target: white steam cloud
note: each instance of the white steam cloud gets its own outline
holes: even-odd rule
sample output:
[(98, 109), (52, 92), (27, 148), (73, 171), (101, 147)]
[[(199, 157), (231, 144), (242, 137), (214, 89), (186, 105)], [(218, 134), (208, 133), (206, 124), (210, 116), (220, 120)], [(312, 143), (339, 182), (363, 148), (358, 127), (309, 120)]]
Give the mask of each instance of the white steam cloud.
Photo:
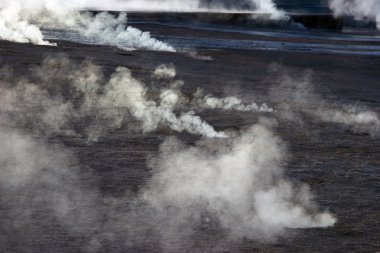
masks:
[[(212, 141), (204, 141), (194, 146), (187, 146), (176, 139), (169, 139), (162, 145), (160, 155), (151, 165), (154, 175), (142, 197), (160, 212), (166, 212), (172, 217), (170, 221), (187, 220), (193, 229), (201, 224), (217, 224), (233, 239), (251, 238), (270, 239), (282, 233), (287, 228), (328, 227), (334, 225), (336, 219), (327, 212), (318, 212), (307, 186), (296, 187), (283, 176), (284, 159), (286, 152), (282, 141), (271, 132), (270, 122), (264, 120), (241, 134), (229, 139), (223, 139)], [(179, 226), (173, 232), (180, 236), (184, 224), (174, 224)]]
[(41, 28), (46, 27), (69, 29), (76, 29), (80, 34), (94, 43), (115, 46), (125, 49), (144, 49), (164, 51), (176, 51), (173, 47), (151, 37), (150, 32), (143, 32), (137, 29), (127, 25), (127, 18), (125, 13), (122, 13), (117, 17), (105, 12), (93, 16), (88, 13), (79, 12), (85, 5), (84, 1), (69, 1), (64, 3), (55, 0), (51, 1), (40, 0), (36, 1), (24, 0), (5, 0), (0, 3), (0, 37), (1, 39), (24, 43), (31, 43), (41, 45), (56, 45), (45, 40)]
[(178, 116), (173, 112), (179, 100), (179, 96), (173, 91), (169, 89), (162, 91), (159, 96), (160, 98), (160, 103), (158, 104), (152, 100), (148, 100), (146, 96), (147, 89), (138, 81), (132, 78), (129, 70), (125, 68), (118, 68), (116, 72), (111, 79), (108, 86), (106, 86), (106, 95), (100, 99), (100, 103), (106, 107), (115, 106), (118, 108), (128, 108), (131, 112), (133, 116), (143, 122), (143, 127), (144, 131), (151, 131), (157, 128), (159, 124), (163, 124), (178, 132), (186, 131), (193, 134), (200, 134), (206, 137), (226, 137), (225, 133), (219, 133), (210, 125), (202, 120), (191, 111)]
[(14, 118), (18, 125), (32, 125), (34, 129), (53, 134), (59, 134), (78, 135), (74, 127), (86, 118), (89, 122), (86, 128), (86, 135), (91, 139), (95, 139), (105, 131), (119, 127), (128, 122), (128, 116), (131, 115), (142, 123), (143, 132), (150, 132), (156, 129), (161, 125), (170, 127), (174, 131), (181, 132), (185, 131), (193, 134), (197, 134), (207, 137), (227, 137), (224, 133), (218, 132), (210, 125), (205, 122), (192, 111), (184, 112), (177, 115), (174, 111), (179, 106), (180, 94), (170, 89), (164, 89), (160, 92), (158, 102), (148, 98), (148, 89), (143, 83), (132, 77), (131, 73), (127, 68), (119, 67), (106, 81), (100, 68), (90, 62), (84, 62), (79, 67), (63, 56), (46, 58), (41, 66), (34, 69), (32, 75), (39, 81), (33, 82), (22, 78), (18, 80), (5, 80), (0, 87), (1, 111), (10, 118)]
[(54, 45), (45, 40), (38, 26), (29, 23), (24, 17), (24, 11), (21, 6), (20, 3), (11, 1), (2, 1), (0, 4), (0, 38), (16, 42), (27, 43), (31, 43), (41, 45)]
[(277, 19), (285, 16), (284, 12), (277, 9), (275, 4), (270, 0), (248, 0), (240, 4), (229, 4), (227, 8), (225, 4), (194, 0), (185, 1), (171, 0), (157, 1), (153, 0), (133, 1), (97, 1), (73, 0), (64, 2), (56, 0), (3, 0), (0, 4), (0, 38), (6, 40), (24, 43), (31, 43), (41, 45), (56, 45), (45, 39), (41, 28), (46, 27), (54, 28), (73, 29), (77, 30), (80, 34), (93, 43), (110, 45), (119, 47), (125, 49), (145, 49), (165, 51), (176, 51), (173, 47), (165, 43), (151, 37), (150, 32), (143, 32), (137, 29), (127, 25), (127, 18), (124, 12), (117, 17), (105, 12), (93, 16), (90, 14), (82, 11), (86, 9), (92, 9), (126, 11), (140, 10), (141, 11), (213, 11), (251, 11), (257, 13), (261, 13), (270, 14), (270, 18)]
[(277, 8), (275, 3), (271, 0), (253, 0), (253, 3), (256, 9), (255, 8), (255, 12), (260, 13), (265, 13), (270, 14), (270, 18), (273, 19), (281, 19), (287, 16), (286, 12)]
[(174, 47), (151, 37), (150, 32), (143, 32), (136, 28), (127, 25), (127, 17), (126, 13), (122, 13), (116, 18), (108, 13), (104, 12), (96, 15), (94, 17), (83, 19), (84, 27), (79, 28), (80, 32), (87, 37), (93, 39), (92, 43), (110, 45), (125, 49), (142, 49), (162, 51), (169, 51), (173, 52), (175, 51)]
[(366, 20), (375, 21), (377, 24), (377, 28), (380, 29), (380, 1), (376, 0), (330, 0), (330, 8), (334, 11), (335, 15), (339, 16), (348, 15), (352, 16), (359, 20)]

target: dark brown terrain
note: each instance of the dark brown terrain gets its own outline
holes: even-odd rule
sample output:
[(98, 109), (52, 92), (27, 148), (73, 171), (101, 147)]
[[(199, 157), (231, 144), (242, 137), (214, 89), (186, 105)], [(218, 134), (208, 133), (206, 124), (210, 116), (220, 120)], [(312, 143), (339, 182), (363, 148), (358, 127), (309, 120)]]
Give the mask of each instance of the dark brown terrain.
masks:
[[(105, 46), (91, 46), (58, 41), (59, 47), (46, 47), (0, 41), (0, 66), (11, 65), (15, 74), (25, 75), (31, 67), (39, 65), (44, 57), (63, 53), (76, 62), (88, 59), (102, 67), (107, 75), (113, 72), (118, 65), (128, 67), (135, 77), (150, 84), (152, 71), (161, 63), (173, 63), (177, 70), (177, 78), (184, 80), (183, 92), (189, 96), (199, 87), (216, 96), (236, 95), (246, 101), (265, 102), (275, 108), (284, 98), (271, 96), (271, 92), (282, 75), (301, 77), (310, 71), (315, 92), (334, 104), (358, 104), (380, 114), (380, 57), (375, 56), (272, 51), (219, 49), (197, 49), (199, 55), (211, 57), (211, 60), (193, 58), (186, 53), (177, 53), (142, 51), (125, 51)], [(323, 123), (304, 116), (301, 122), (286, 121), (280, 117), (275, 116), (279, 122), (276, 133), (287, 142), (290, 154), (285, 174), (292, 180), (308, 183), (321, 209), (327, 209), (338, 218), (337, 224), (332, 228), (292, 230), (285, 236), (273, 242), (263, 244), (249, 239), (225, 249), (225, 252), (375, 252), (380, 250), (380, 150), (379, 137), (353, 130), (347, 126), (331, 123)], [(96, 142), (88, 144), (85, 139), (60, 136), (50, 137), (50, 143), (62, 143), (74, 152), (82, 169), (90, 172), (93, 176), (89, 183), (95, 185), (103, 196), (121, 197), (127, 191), (136, 192), (151, 176), (146, 164), (148, 157), (155, 155), (161, 142), (169, 135), (176, 135), (187, 143), (192, 144), (201, 137), (185, 134), (179, 134), (163, 128), (148, 134), (132, 133), (122, 128), (105, 135)], [(6, 224), (9, 214), (5, 200), (0, 198), (0, 245), (3, 252), (83, 252), (83, 243), (89, 238), (72, 236), (53, 219), (46, 218), (43, 211), (37, 214), (36, 222), (26, 227), (16, 229)], [(218, 130), (243, 129), (257, 122), (257, 114), (251, 113), (200, 110), (196, 113)], [(117, 239), (112, 243), (103, 245), (100, 252), (160, 252), (159, 247), (148, 240), (146, 244), (136, 248), (124, 245)], [(180, 29), (163, 30), (142, 26), (154, 34), (168, 33), (172, 34), (181, 33)], [(212, 236), (203, 239), (209, 244), (213, 244), (214, 232)], [(183, 252), (195, 252), (194, 249), (183, 248)], [(216, 36), (228, 36), (214, 32)]]

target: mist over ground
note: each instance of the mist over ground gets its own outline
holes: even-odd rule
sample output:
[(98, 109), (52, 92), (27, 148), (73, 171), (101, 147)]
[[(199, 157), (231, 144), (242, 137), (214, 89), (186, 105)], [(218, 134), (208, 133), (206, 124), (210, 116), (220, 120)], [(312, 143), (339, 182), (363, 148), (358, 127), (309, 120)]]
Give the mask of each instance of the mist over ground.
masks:
[[(350, 32), (307, 28), (291, 19), (283, 2), (266, 0), (240, 1), (75, 1), (5, 1), (0, 2), (0, 239), (0, 251), (10, 252), (290, 252), (373, 251), (377, 249), (380, 229), (376, 204), (378, 200), (380, 116), (380, 95), (378, 91), (380, 43), (374, 30)], [(192, 20), (128, 18), (128, 11), (163, 11), (174, 12), (203, 12), (203, 17), (213, 12), (248, 12), (263, 25), (259, 28)], [(328, 20), (349, 16), (367, 22), (377, 22), (376, 2), (334, 1), (307, 1), (304, 6), (329, 6), (334, 16), (327, 14)], [(270, 26), (271, 22), (285, 22), (288, 26)], [(110, 13), (110, 8), (122, 12)]]
[[(50, 55), (34, 66), (22, 77), (15, 78), (8, 73), (18, 73), (18, 67), (7, 64), (3, 66), (1, 87), (2, 151), (2, 187), (8, 207), (6, 212), (12, 229), (27, 226), (33, 228), (34, 221), (49, 225), (53, 219), (74, 237), (79, 236), (83, 238), (81, 249), (86, 252), (98, 252), (108, 247), (109, 243), (117, 245), (116, 252), (124, 248), (149, 247), (158, 243), (162, 251), (171, 252), (198, 247), (202, 251), (217, 251), (222, 247), (230, 247), (245, 238), (269, 245), (280, 238), (287, 238), (288, 229), (332, 226), (338, 219), (328, 211), (320, 210), (308, 185), (296, 182), (285, 175), (286, 161), (291, 155), (284, 140), (274, 130), (284, 124), (299, 125), (304, 117), (312, 117), (315, 122), (337, 123), (350, 131), (371, 134), (376, 138), (379, 123), (377, 113), (360, 107), (352, 111), (344, 108), (356, 106), (341, 102), (330, 108), (333, 101), (324, 101), (313, 89), (313, 74), (306, 71), (300, 80), (280, 65), (269, 66), (268, 71), (277, 77), (266, 96), (261, 97), (274, 109), (260, 111), (258, 106), (249, 107), (226, 103), (226, 101), (240, 101), (236, 97), (227, 99), (195, 88), (193, 93), (186, 92), (186, 82), (176, 78), (177, 72), (174, 64), (160, 65), (148, 74), (145, 100), (138, 100), (136, 90), (141, 89), (142, 82), (135, 79), (123, 66), (115, 72), (103, 73), (102, 68), (90, 61), (74, 62), (64, 55)], [(157, 154), (147, 158), (146, 163), (151, 172), (145, 182), (136, 190), (126, 190), (131, 186), (125, 185), (123, 193), (111, 193), (104, 195), (97, 186), (97, 170), (88, 166), (68, 148), (58, 142), (71, 143), (70, 139), (85, 143), (92, 150), (116, 129), (132, 136), (138, 136), (153, 130), (161, 135), (167, 131), (167, 120), (158, 114), (168, 115), (173, 105), (168, 101), (183, 101), (176, 105), (176, 112), (190, 108), (197, 114), (205, 110), (229, 111), (233, 113), (239, 112), (256, 115), (250, 126), (238, 131), (231, 129), (224, 130), (224, 138), (201, 139), (190, 144), (181, 141), (179, 137), (163, 137)], [(212, 245), (204, 245), (194, 236), (200, 233), (207, 237), (209, 229), (223, 231)], [(148, 128), (146, 120), (159, 126), (156, 130)], [(41, 218), (29, 216), (42, 211), (46, 214)], [(152, 107), (156, 100), (162, 108)], [(55, 144), (49, 144), (49, 139), (59, 141)], [(22, 200), (27, 192), (29, 201)], [(152, 115), (160, 119), (156, 124)], [(151, 92), (148, 88), (161, 87)], [(203, 133), (189, 131), (194, 135)], [(170, 132), (175, 133), (178, 129), (174, 128)], [(117, 86), (114, 95), (109, 96)], [(97, 91), (97, 86), (105, 91)], [(135, 99), (129, 100), (131, 94)]]

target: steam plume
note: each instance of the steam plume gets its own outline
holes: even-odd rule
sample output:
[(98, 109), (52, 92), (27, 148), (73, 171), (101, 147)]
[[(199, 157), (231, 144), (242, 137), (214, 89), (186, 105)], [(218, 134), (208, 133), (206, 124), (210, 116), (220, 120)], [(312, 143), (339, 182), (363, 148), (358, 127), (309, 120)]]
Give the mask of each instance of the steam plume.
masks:
[(348, 15), (353, 16), (359, 20), (366, 20), (375, 21), (377, 24), (377, 28), (380, 29), (380, 2), (376, 0), (330, 0), (330, 8), (334, 11), (335, 15), (339, 16)]
[(126, 13), (122, 13), (116, 18), (108, 13), (104, 12), (83, 20), (84, 25), (79, 31), (84, 34), (87, 38), (91, 38), (92, 43), (110, 45), (125, 49), (143, 49), (174, 52), (175, 50), (172, 46), (151, 37), (149, 32), (143, 32), (136, 28), (130, 26), (126, 26), (127, 22), (127, 17)]
[(134, 1), (96, 1), (72, 0), (63, 2), (56, 0), (38, 0), (34, 1), (28, 0), (3, 0), (0, 4), (0, 38), (6, 40), (24, 43), (31, 43), (41, 45), (55, 45), (55, 43), (50, 43), (45, 39), (41, 30), (42, 27), (60, 27), (66, 29), (76, 29), (86, 40), (90, 40), (94, 43), (111, 45), (127, 49), (144, 49), (168, 51), (176, 51), (173, 47), (155, 39), (150, 36), (149, 32), (143, 32), (137, 29), (127, 25), (127, 20), (125, 12), (116, 17), (104, 12), (93, 16), (90, 13), (80, 12), (86, 9), (101, 9), (123, 11), (129, 11), (133, 10), (148, 11), (158, 10), (163, 11), (223, 11), (234, 10), (270, 14), (270, 18), (276, 19), (285, 16), (284, 12), (277, 9), (275, 4), (270, 0), (247, 0), (241, 4), (217, 4), (210, 1), (205, 5), (202, 1), (195, 0), (183, 1), (174, 0), (156, 1), (152, 0)]
[[(171, 228), (165, 238), (175, 238), (184, 233), (183, 228), (195, 229), (203, 224), (209, 225), (214, 224), (224, 231), (234, 240), (246, 237), (256, 239), (265, 239), (270, 240), (283, 232), (287, 228), (327, 227), (335, 224), (335, 218), (327, 212), (318, 212), (307, 186), (296, 187), (283, 176), (284, 157), (286, 153), (283, 143), (271, 130), (271, 122), (265, 120), (233, 138), (205, 141), (194, 146), (187, 146), (176, 139), (171, 138), (162, 144), (160, 155), (152, 164), (154, 175), (142, 197), (161, 213), (165, 213), (171, 217), (166, 225)], [(187, 220), (185, 224), (175, 222)], [(173, 247), (174, 242), (168, 244)]]
[(177, 117), (173, 111), (174, 110), (179, 98), (177, 94), (170, 90), (165, 90), (161, 92), (159, 105), (153, 101), (147, 100), (146, 95), (146, 89), (141, 83), (136, 80), (132, 79), (130, 71), (125, 68), (118, 68), (116, 72), (111, 79), (109, 85), (106, 89), (106, 96), (100, 100), (100, 103), (107, 107), (108, 103), (112, 100), (112, 105), (121, 108), (125, 107), (129, 109), (135, 117), (143, 122), (143, 127), (144, 131), (151, 131), (156, 128), (161, 123), (167, 125), (172, 129), (179, 132), (186, 131), (193, 134), (200, 134), (207, 137), (226, 137), (225, 134), (216, 132), (210, 125), (203, 121), (192, 112), (183, 113), (180, 117)]
[(127, 26), (127, 18), (125, 13), (121, 13), (117, 18), (108, 13), (101, 13), (93, 16), (88, 13), (80, 12), (84, 5), (84, 1), (69, 1), (64, 3), (54, 0), (50, 1), (40, 0), (36, 1), (24, 0), (10, 1), (12, 0), (7, 0), (0, 2), (0, 38), (11, 41), (44, 45), (56, 45), (45, 40), (40, 27), (60, 27), (64, 29), (76, 29), (80, 34), (93, 43), (111, 45), (126, 49), (145, 49), (165, 51), (175, 51), (174, 48), (166, 44), (151, 37), (149, 32), (143, 32), (133, 27)]
[(21, 7), (20, 3), (11, 1), (2, 1), (0, 4), (0, 38), (16, 42), (26, 43), (30, 43), (42, 45), (54, 45), (44, 40), (42, 33), (39, 28), (35, 25), (29, 23), (23, 16), (23, 11), (24, 11)]
[(184, 112), (177, 116), (175, 110), (180, 98), (177, 93), (169, 89), (164, 89), (159, 95), (159, 101), (150, 100), (147, 96), (147, 89), (143, 83), (132, 77), (131, 72), (126, 68), (118, 67), (108, 80), (105, 79), (100, 68), (87, 61), (78, 66), (62, 55), (58, 58), (52, 57), (46, 58), (41, 66), (34, 69), (32, 74), (38, 81), (33, 82), (26, 79), (12, 80), (5, 80), (1, 86), (1, 111), (20, 125), (32, 125), (34, 130), (38, 129), (51, 134), (62, 134), (77, 135), (76, 126), (85, 119), (90, 123), (85, 127), (89, 139), (95, 139), (106, 130), (121, 127), (131, 115), (142, 123), (142, 131), (149, 132), (154, 130), (161, 125), (165, 125), (178, 132), (186, 131), (193, 134), (198, 134), (208, 137), (226, 137), (223, 133), (217, 132), (212, 126), (205, 122), (192, 111)]

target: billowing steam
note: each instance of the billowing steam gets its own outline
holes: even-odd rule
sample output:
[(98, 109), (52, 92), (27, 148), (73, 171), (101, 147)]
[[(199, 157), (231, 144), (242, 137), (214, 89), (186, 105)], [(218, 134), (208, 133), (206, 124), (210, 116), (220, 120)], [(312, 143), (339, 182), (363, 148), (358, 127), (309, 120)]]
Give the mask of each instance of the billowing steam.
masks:
[(117, 17), (105, 12), (94, 15), (83, 11), (86, 9), (96, 9), (126, 11), (136, 10), (145, 11), (229, 11), (251, 11), (255, 13), (261, 13), (268, 14), (270, 18), (277, 19), (283, 17), (285, 13), (277, 9), (272, 0), (248, 0), (239, 2), (233, 1), (221, 1), (193, 0), (185, 1), (171, 0), (157, 1), (153, 0), (133, 1), (129, 0), (125, 1), (96, 1), (74, 0), (64, 2), (56, 0), (37, 0), (33, 1), (29, 0), (3, 0), (0, 4), (0, 37), (1, 39), (24, 43), (31, 43), (41, 45), (56, 45), (44, 39), (42, 28), (49, 28), (73, 29), (83, 36), (84, 41), (91, 41), (91, 43), (112, 45), (125, 49), (144, 49), (166, 51), (176, 51), (173, 47), (165, 43), (151, 37), (149, 32), (143, 32), (137, 29), (127, 25), (127, 18), (125, 13), (122, 13)]
[(85, 12), (79, 12), (84, 5), (84, 1), (69, 1), (64, 3), (55, 0), (51, 1), (37, 0), (39, 1), (21, 0), (14, 1), (8, 0), (0, 2), (0, 38), (3, 39), (17, 42), (38, 44), (39, 45), (56, 45), (45, 40), (41, 28), (48, 27), (67, 29), (75, 29), (82, 36), (93, 43), (110, 45), (119, 47), (125, 49), (144, 49), (166, 51), (175, 51), (174, 48), (166, 44), (151, 37), (149, 32), (143, 32), (137, 29), (127, 25), (127, 18), (125, 13), (122, 13), (117, 17), (105, 12), (94, 16)]
[[(185, 131), (193, 134), (197, 134), (207, 137), (226, 137), (224, 133), (218, 132), (210, 125), (202, 120), (192, 111), (184, 112), (177, 115), (174, 110), (178, 108), (182, 94), (168, 88), (162, 90), (157, 101), (148, 98), (148, 89), (143, 83), (133, 77), (130, 71), (126, 68), (120, 66), (107, 80), (99, 67), (87, 61), (78, 66), (63, 56), (46, 58), (41, 66), (33, 69), (31, 81), (23, 78), (16, 80), (4, 80), (0, 88), (1, 112), (14, 121), (16, 125), (30, 126), (34, 129), (52, 134), (79, 135), (77, 128), (84, 120), (88, 122), (83, 131), (88, 138), (95, 139), (105, 131), (116, 128), (120, 128), (123, 124), (128, 123), (131, 115), (142, 123), (141, 127), (144, 132), (150, 132), (161, 126), (166, 126), (177, 132)], [(161, 73), (159, 69), (154, 72)]]
[[(151, 244), (155, 251), (158, 243), (164, 252), (180, 252), (185, 241), (192, 250), (199, 246), (193, 236), (204, 233), (204, 228), (216, 229), (223, 234), (223, 241), (235, 242), (245, 238), (270, 241), (285, 232), (287, 228), (327, 227), (334, 225), (336, 219), (328, 212), (319, 212), (306, 185), (296, 186), (284, 177), (283, 172), (284, 159), (286, 152), (283, 142), (272, 133), (270, 120), (263, 120), (248, 130), (227, 139), (206, 139), (193, 146), (188, 146), (173, 138), (169, 138), (161, 145), (160, 154), (150, 161), (153, 176), (137, 193), (119, 197), (103, 197), (96, 187), (86, 183), (96, 176), (87, 170), (81, 170), (72, 152), (59, 145), (48, 144), (42, 140), (38, 140), (25, 133), (0, 127), (0, 141), (2, 145), (0, 152), (0, 187), (6, 208), (0, 210), (0, 214), (6, 215), (8, 224), (11, 229), (21, 229), (32, 237), (38, 227), (47, 224), (58, 229), (62, 227), (73, 237), (80, 236), (84, 252), (104, 252), (107, 245), (113, 244), (124, 249), (140, 247)], [(216, 241), (208, 242), (206, 248), (212, 250), (224, 242)], [(80, 181), (84, 175), (86, 180)]]
[(126, 26), (127, 22), (127, 17), (126, 13), (122, 13), (116, 18), (108, 13), (104, 12), (91, 17), (84, 18), (82, 22), (83, 27), (79, 27), (79, 32), (83, 34), (86, 38), (91, 38), (92, 43), (110, 45), (125, 49), (143, 49), (174, 52), (175, 50), (172, 46), (151, 37), (150, 32), (143, 32), (136, 28), (130, 26)]
[[(71, 151), (61, 145), (47, 144), (46, 140), (34, 138), (25, 132), (0, 126), (0, 142), (2, 146), (0, 150), (0, 189), (2, 193), (0, 213), (7, 225), (3, 223), (2, 227), (4, 234), (16, 231), (23, 233), (26, 238), (31, 239), (35, 238), (40, 242), (39, 236), (43, 234), (44, 226), (57, 226), (55, 231), (62, 227), (66, 227), (72, 237), (80, 235), (86, 238), (86, 242), (89, 246), (96, 229), (102, 229), (100, 219), (97, 215), (101, 215), (102, 200), (95, 189), (90, 188), (84, 183), (80, 181), (81, 173), (76, 158)], [(24, 243), (19, 243), (19, 250), (31, 251)], [(94, 250), (82, 250), (88, 252), (97, 252)], [(2, 247), (7, 247), (7, 243), (3, 242)], [(85, 179), (91, 180), (92, 174)]]
[(380, 28), (380, 1), (376, 0), (330, 0), (330, 8), (334, 11), (335, 15), (340, 16), (347, 15), (354, 16), (357, 20), (371, 21), (375, 21), (379, 30)]
[(24, 9), (22, 8), (20, 3), (16, 1), (2, 1), (0, 4), (0, 38), (16, 42), (26, 43), (30, 43), (42, 45), (54, 45), (44, 40), (42, 33), (38, 26), (29, 23), (25, 18), (26, 13), (24, 13)]
[(206, 140), (194, 146), (187, 146), (174, 138), (166, 140), (161, 147), (160, 156), (151, 164), (154, 174), (152, 179), (143, 195), (144, 200), (148, 201), (159, 213), (165, 213), (171, 217), (167, 222), (167, 227), (174, 226), (173, 234), (166, 237), (169, 238), (190, 232), (181, 230), (185, 227), (195, 229), (203, 224), (216, 226), (225, 231), (232, 239), (253, 238), (270, 239), (289, 228), (327, 227), (335, 224), (335, 218), (327, 212), (319, 213), (313, 201), (307, 186), (297, 187), (285, 178), (283, 174), (284, 159), (286, 152), (285, 148), (281, 140), (272, 133), (270, 121), (262, 120), (262, 122), (253, 126), (248, 130), (228, 139)]
[(113, 75), (105, 89), (105, 96), (99, 99), (100, 103), (103, 107), (109, 108), (113, 107), (120, 108), (128, 108), (134, 117), (143, 122), (142, 126), (144, 131), (151, 131), (157, 128), (160, 123), (168, 126), (175, 131), (180, 132), (186, 131), (193, 134), (200, 134), (206, 137), (226, 137), (225, 133), (219, 133), (211, 126), (196, 116), (192, 111), (185, 113), (178, 117), (174, 112), (175, 107), (179, 101), (179, 96), (173, 91), (169, 89), (164, 90), (159, 94), (160, 100), (159, 104), (151, 100), (148, 100), (146, 95), (147, 89), (138, 81), (132, 78), (130, 71), (125, 68), (118, 68), (115, 74)]
[[(110, 75), (106, 75), (100, 67), (88, 61), (77, 64), (64, 56), (46, 57), (41, 65), (33, 68), (23, 77), (15, 78), (9, 66), (0, 69), (0, 174), (0, 187), (6, 208), (0, 210), (0, 214), (6, 214), (11, 228), (16, 230), (22, 228), (32, 235), (43, 224), (63, 229), (73, 237), (80, 237), (84, 245), (82, 251), (93, 252), (107, 252), (107, 245), (116, 245), (121, 251), (151, 244), (154, 251), (159, 244), (165, 252), (180, 252), (183, 247), (208, 252), (245, 238), (267, 242), (285, 234), (289, 228), (331, 227), (337, 219), (327, 211), (319, 210), (307, 185), (297, 184), (286, 177), (284, 172), (288, 155), (285, 142), (274, 133), (278, 123), (275, 117), (287, 120), (300, 114), (308, 116), (317, 121), (342, 124), (372, 133), (379, 133), (380, 120), (377, 113), (357, 107), (335, 104), (319, 95), (312, 86), (310, 74), (295, 78), (288, 74), (282, 74), (278, 84), (272, 87), (268, 100), (273, 102), (275, 110), (265, 104), (245, 103), (237, 97), (218, 98), (199, 89), (194, 95), (186, 96), (181, 91), (182, 80), (176, 80), (176, 68), (171, 64), (158, 66), (152, 73), (152, 84), (162, 88), (157, 91), (133, 77), (131, 71), (124, 67), (119, 67)], [(136, 192), (123, 196), (104, 197), (95, 183), (97, 175), (87, 167), (83, 169), (72, 151), (62, 145), (52, 144), (49, 138), (52, 134), (84, 136), (93, 140), (113, 129), (127, 127), (135, 120), (141, 133), (163, 128), (210, 137), (229, 137), (225, 138), (204, 138), (192, 144), (185, 143), (174, 137), (169, 137), (161, 144), (158, 154), (151, 153), (148, 157), (149, 175)], [(265, 115), (246, 130), (226, 132), (218, 132), (212, 126), (195, 115), (197, 110), (212, 109), (261, 113)], [(200, 237), (207, 236), (210, 231), (217, 231), (219, 238), (200, 246)]]
[[(18, 226), (27, 231), (41, 211), (49, 214), (45, 219), (37, 222), (59, 222), (58, 226), (63, 226), (73, 234), (86, 239), (85, 250), (91, 252), (101, 252), (104, 245), (117, 242), (121, 245), (137, 247), (155, 238), (149, 238), (150, 233), (160, 235), (160, 242), (165, 251), (171, 252), (179, 247), (180, 240), (190, 241), (193, 233), (199, 232), (197, 226), (216, 226), (226, 231), (231, 240), (244, 238), (270, 240), (287, 228), (297, 228), (331, 226), (335, 220), (329, 213), (318, 213), (310, 198), (310, 194), (306, 187), (296, 188), (289, 182), (281, 178), (281, 170), (279, 166), (283, 155), (283, 149), (279, 141), (266, 126), (256, 125), (249, 132), (228, 141), (228, 148), (223, 148), (209, 157), (205, 155), (212, 150), (212, 146), (185, 147), (176, 140), (169, 139), (162, 145), (162, 154), (151, 164), (156, 164), (154, 169), (155, 173), (151, 181), (135, 196), (126, 201), (124, 198), (104, 198), (97, 194), (97, 189), (92, 189), (79, 181), (80, 176), (79, 169), (74, 167), (75, 157), (62, 147), (54, 147), (12, 130), (1, 129), (0, 136), (2, 147), (0, 152), (1, 174), (0, 186), (3, 195), (2, 199), (7, 200), (7, 215), (12, 221), (11, 226)], [(184, 165), (182, 159), (191, 159)], [(49, 221), (50, 214), (56, 218)], [(267, 149), (262, 149), (263, 144)]]
[(253, 0), (253, 4), (255, 9), (255, 12), (260, 13), (265, 13), (270, 14), (270, 18), (275, 19), (281, 19), (285, 17), (286, 16), (286, 12), (277, 8), (275, 3), (271, 0)]

